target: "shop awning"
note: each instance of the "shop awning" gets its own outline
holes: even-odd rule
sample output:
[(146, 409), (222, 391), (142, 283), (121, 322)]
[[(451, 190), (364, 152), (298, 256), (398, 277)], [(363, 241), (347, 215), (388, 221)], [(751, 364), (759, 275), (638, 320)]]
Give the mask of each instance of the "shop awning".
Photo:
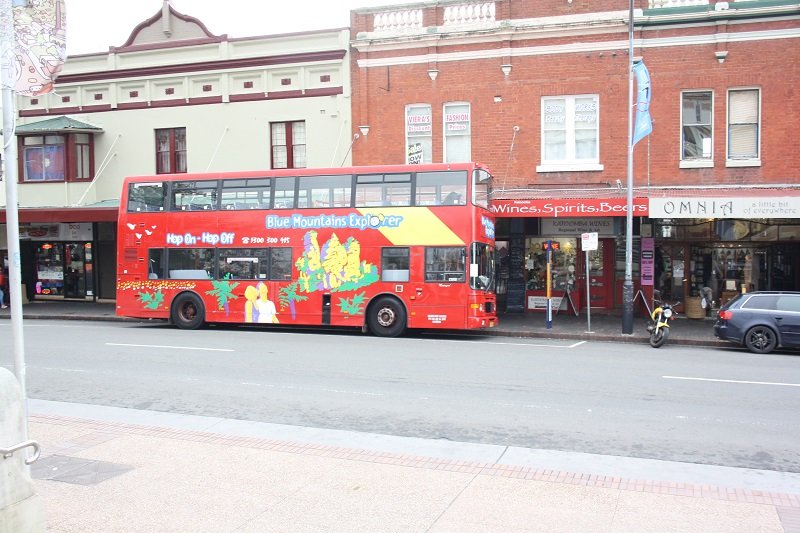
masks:
[[(739, 218), (743, 219), (784, 218), (800, 218), (800, 184), (765, 184), (757, 185), (638, 187), (633, 188), (633, 215), (660, 219), (669, 218)], [(586, 217), (627, 216), (627, 189), (619, 185), (615, 187), (534, 187), (522, 189), (496, 190), (492, 192), (491, 209), (497, 217)]]
[[(60, 223), (83, 222), (116, 222), (118, 217), (118, 207), (114, 205), (107, 205), (113, 202), (102, 202), (97, 205), (76, 207), (18, 208), (18, 218), (20, 223)], [(5, 207), (0, 212), (0, 223), (6, 223), (6, 212)]]
[(16, 126), (15, 133), (19, 134), (74, 133), (102, 133), (103, 129), (97, 126), (76, 120), (66, 116), (62, 116), (53, 118)]
[[(627, 216), (627, 190), (620, 185), (612, 186), (588, 187), (577, 185), (573, 187), (534, 187), (522, 189), (494, 190), (492, 193), (491, 210), (498, 217), (538, 217), (542, 218), (559, 217), (602, 217)], [(633, 216), (648, 216), (648, 199), (640, 197), (642, 193), (636, 192), (633, 201)]]
[(667, 218), (760, 219), (774, 218), (789, 219), (800, 219), (800, 184), (767, 184), (759, 185), (709, 187), (705, 186), (696, 186), (648, 188), (650, 218), (663, 219)]

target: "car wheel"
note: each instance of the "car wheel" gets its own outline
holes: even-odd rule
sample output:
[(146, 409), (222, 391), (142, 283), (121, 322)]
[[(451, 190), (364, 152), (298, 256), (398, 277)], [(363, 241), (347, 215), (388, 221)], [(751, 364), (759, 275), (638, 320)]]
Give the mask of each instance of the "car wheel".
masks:
[(404, 332), (406, 328), (406, 311), (402, 304), (395, 298), (383, 296), (377, 299), (370, 307), (368, 318), (368, 323), (370, 331), (376, 336), (389, 337), (394, 337), (398, 336)]
[(193, 293), (186, 292), (179, 295), (173, 302), (170, 315), (171, 321), (177, 328), (191, 330), (200, 328), (203, 324), (205, 320), (205, 313), (203, 303), (199, 296)]
[(745, 338), (745, 345), (751, 352), (759, 354), (766, 354), (771, 352), (777, 345), (777, 336), (774, 330), (766, 326), (756, 326), (747, 331)]

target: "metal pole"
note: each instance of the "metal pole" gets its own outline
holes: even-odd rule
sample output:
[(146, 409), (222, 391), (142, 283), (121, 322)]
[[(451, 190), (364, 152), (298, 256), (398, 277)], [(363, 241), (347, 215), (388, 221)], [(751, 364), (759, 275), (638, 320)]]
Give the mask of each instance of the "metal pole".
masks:
[(16, 110), (14, 88), (15, 82), (13, 60), (15, 41), (12, 4), (11, 0), (0, 0), (0, 34), (2, 38), (0, 49), (2, 56), (2, 100), (4, 159), (5, 172), (3, 178), (5, 180), (7, 241), (9, 260), (9, 292), (12, 333), (12, 348), (14, 356), (15, 374), (19, 384), (23, 400), (23, 440), (28, 437), (26, 381), (26, 370), (24, 352), (23, 319), (21, 289), (21, 258), (20, 254), (17, 185), (18, 176), (17, 165), (18, 159), (16, 139), (14, 131)]
[(632, 277), (633, 199), (633, 144), (632, 140), (633, 110), (633, 32), (634, 0), (629, 0), (629, 51), (628, 72), (629, 76), (628, 137), (627, 184), (626, 232), (625, 243), (626, 248), (625, 263), (625, 277), (623, 287), (623, 303), (622, 334), (633, 334), (633, 323), (634, 291)]
[(548, 238), (546, 246), (547, 247), (546, 254), (546, 329), (551, 329), (552, 325), (552, 321), (551, 276), (552, 246), (552, 241)]
[(587, 324), (587, 333), (592, 333), (591, 326), (590, 310), (591, 308), (590, 281), (590, 269), (589, 254), (589, 250), (585, 250), (585, 255), (586, 269), (585, 273), (586, 279), (586, 288)]

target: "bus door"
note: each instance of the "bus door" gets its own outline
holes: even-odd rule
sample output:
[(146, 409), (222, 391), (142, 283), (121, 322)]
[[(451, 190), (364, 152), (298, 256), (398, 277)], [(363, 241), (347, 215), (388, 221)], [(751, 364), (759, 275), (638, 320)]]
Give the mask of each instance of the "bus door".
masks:
[(426, 247), (424, 253), (423, 274), (422, 281), (409, 284), (413, 294), (409, 295), (411, 305), (409, 323), (412, 327), (427, 328), (463, 328), (466, 322), (467, 259), (465, 247)]

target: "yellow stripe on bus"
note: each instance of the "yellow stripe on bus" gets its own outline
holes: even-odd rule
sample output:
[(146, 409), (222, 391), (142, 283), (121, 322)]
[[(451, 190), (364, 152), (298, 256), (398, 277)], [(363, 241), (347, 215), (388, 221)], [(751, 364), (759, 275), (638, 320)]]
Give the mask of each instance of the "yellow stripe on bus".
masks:
[(376, 228), (394, 245), (412, 245), (416, 244), (435, 245), (465, 245), (464, 241), (460, 238), (429, 209), (421, 207), (392, 207), (386, 208), (374, 207), (358, 209), (360, 213), (364, 215), (368, 214), (378, 216), (402, 216), (403, 220), (398, 227), (382, 227)]

